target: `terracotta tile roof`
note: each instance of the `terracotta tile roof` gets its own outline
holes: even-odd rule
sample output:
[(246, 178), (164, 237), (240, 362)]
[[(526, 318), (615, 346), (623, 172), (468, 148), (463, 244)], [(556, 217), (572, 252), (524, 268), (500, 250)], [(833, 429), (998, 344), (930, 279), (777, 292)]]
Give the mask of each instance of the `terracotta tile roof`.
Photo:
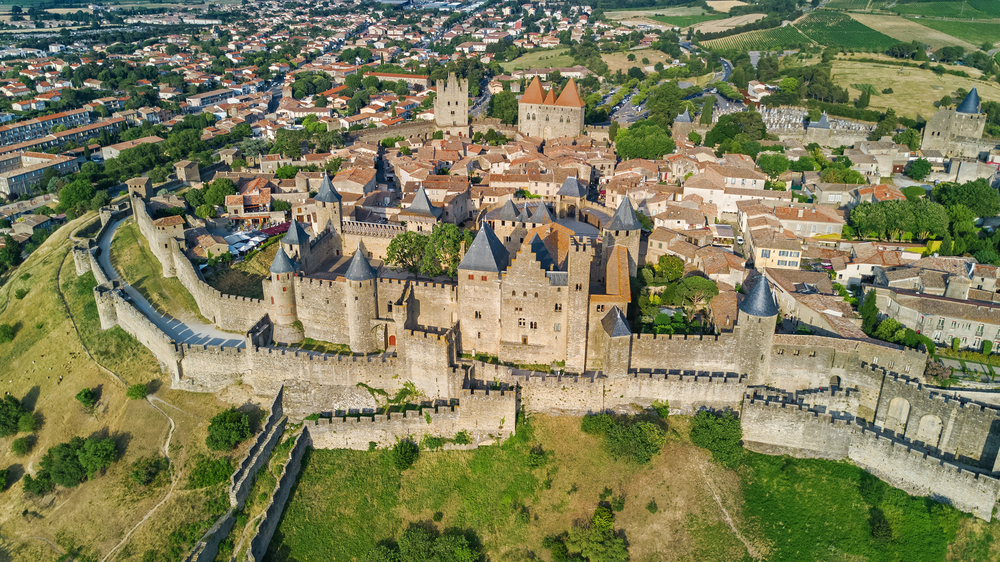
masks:
[(559, 106), (581, 108), (585, 106), (585, 105), (579, 95), (576, 84), (574, 79), (570, 78), (566, 86), (557, 100), (556, 100), (555, 105)]
[(544, 103), (545, 94), (538, 77), (536, 76), (525, 90), (525, 94), (520, 98), (519, 103), (530, 104), (540, 104)]

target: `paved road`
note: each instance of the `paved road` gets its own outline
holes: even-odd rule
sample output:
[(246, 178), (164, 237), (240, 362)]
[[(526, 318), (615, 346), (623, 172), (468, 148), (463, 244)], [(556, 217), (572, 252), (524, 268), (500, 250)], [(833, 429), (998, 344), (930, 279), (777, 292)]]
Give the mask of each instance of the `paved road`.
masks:
[[(204, 324), (190, 321), (186, 323), (174, 318), (161, 314), (133, 287), (126, 285), (125, 291), (137, 307), (159, 328), (176, 341), (193, 345), (224, 345), (228, 347), (245, 347), (245, 342), (241, 337), (220, 330), (213, 325)], [(100, 250), (99, 262), (101, 266), (111, 279), (120, 279), (119, 274), (112, 265), (110, 259), (110, 244), (114, 233), (123, 221), (119, 220), (112, 223), (98, 243)]]

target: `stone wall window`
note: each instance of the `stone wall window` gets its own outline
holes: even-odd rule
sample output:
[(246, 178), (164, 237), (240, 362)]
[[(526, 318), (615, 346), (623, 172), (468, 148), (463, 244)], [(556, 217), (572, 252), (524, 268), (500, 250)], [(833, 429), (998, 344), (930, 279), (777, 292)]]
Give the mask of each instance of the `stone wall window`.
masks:
[(526, 322), (524, 318), (519, 318), (518, 321), (518, 326), (520, 327), (524, 327), (526, 324)]
[(557, 312), (561, 312), (562, 310), (562, 304), (560, 303), (556, 303), (554, 306), (554, 311)]
[(553, 330), (556, 332), (560, 332), (561, 330), (561, 323), (555, 323), (553, 327)]
[(480, 319), (482, 318), (481, 311), (475, 311), (474, 315), (476, 319)]
[(530, 322), (530, 329), (537, 329), (537, 322)]
[(596, 306), (596, 311), (599, 312), (604, 312), (605, 310), (605, 305), (601, 304)]

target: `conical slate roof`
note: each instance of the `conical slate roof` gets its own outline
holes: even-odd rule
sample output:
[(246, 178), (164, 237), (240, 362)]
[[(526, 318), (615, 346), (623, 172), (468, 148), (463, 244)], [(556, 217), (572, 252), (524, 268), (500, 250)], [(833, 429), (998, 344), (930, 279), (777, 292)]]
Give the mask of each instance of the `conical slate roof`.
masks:
[(739, 310), (749, 315), (757, 317), (770, 317), (775, 316), (780, 312), (771, 290), (770, 285), (766, 278), (761, 276), (750, 293), (739, 306)]
[(458, 267), (459, 270), (485, 271), (498, 273), (506, 269), (509, 259), (509, 253), (487, 223), (484, 222)]
[(350, 281), (365, 281), (377, 278), (377, 273), (368, 260), (360, 245), (352, 258), (347, 271), (345, 274), (345, 278)]
[(547, 206), (544, 203), (537, 205), (530, 218), (530, 222), (537, 224), (547, 224), (553, 222), (554, 220)]
[(332, 185), (328, 175), (324, 172), (322, 182), (317, 194), (314, 198), (315, 201), (329, 203), (335, 203), (340, 202), (342, 198)]
[(612, 219), (606, 227), (607, 230), (623, 230), (627, 231), (634, 230), (640, 230), (642, 227), (637, 218), (628, 196), (626, 196), (622, 201), (615, 213)]
[(587, 193), (576, 177), (567, 177), (558, 191), (557, 195), (568, 197), (585, 197)]
[(627, 321), (620, 309), (615, 305), (602, 320), (602, 325), (606, 333), (611, 337), (631, 336), (632, 333), (630, 329)]
[(830, 126), (827, 114), (824, 110), (821, 116), (820, 120), (817, 122), (810, 122), (808, 129), (809, 128), (826, 129), (830, 129)]
[(534, 254), (541, 267), (545, 271), (552, 270), (554, 263), (555, 263), (550, 253), (539, 236), (536, 233), (529, 242), (529, 247)]
[(520, 221), (519, 213), (511, 199), (507, 199), (495, 218), (497, 220)]
[(304, 245), (308, 242), (309, 238), (299, 222), (293, 219), (290, 225), (286, 236), (283, 238), (282, 243), (293, 245)]
[(276, 274), (290, 273), (295, 271), (295, 267), (285, 251), (279, 245), (279, 249), (273, 261), (269, 271)]
[(518, 221), (526, 223), (531, 222), (531, 214), (529, 209), (527, 205), (526, 205), (520, 209)]
[(689, 108), (685, 107), (685, 110), (683, 114), (679, 115), (675, 118), (675, 123), (692, 123), (693, 121), (691, 115), (690, 117)]
[(956, 113), (971, 114), (979, 114), (980, 101), (976, 87), (973, 88), (959, 105), (956, 109)]
[(422, 215), (437, 218), (442, 214), (442, 209), (434, 206), (430, 201), (423, 186), (418, 188), (413, 201), (407, 209), (407, 214)]

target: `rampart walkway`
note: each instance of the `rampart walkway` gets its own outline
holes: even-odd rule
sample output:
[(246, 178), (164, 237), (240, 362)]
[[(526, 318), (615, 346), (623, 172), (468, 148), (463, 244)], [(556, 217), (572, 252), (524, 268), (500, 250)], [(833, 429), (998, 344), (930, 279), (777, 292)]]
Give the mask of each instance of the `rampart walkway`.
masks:
[[(188, 321), (186, 323), (166, 315), (161, 314), (133, 287), (126, 284), (124, 289), (135, 305), (156, 326), (177, 342), (195, 345), (207, 345), (233, 347), (245, 347), (244, 339), (235, 334), (224, 332), (212, 325)], [(112, 265), (110, 258), (111, 251), (110, 246), (115, 232), (123, 220), (115, 220), (109, 225), (104, 234), (98, 241), (100, 252), (98, 261), (109, 280), (120, 279), (120, 275)]]

